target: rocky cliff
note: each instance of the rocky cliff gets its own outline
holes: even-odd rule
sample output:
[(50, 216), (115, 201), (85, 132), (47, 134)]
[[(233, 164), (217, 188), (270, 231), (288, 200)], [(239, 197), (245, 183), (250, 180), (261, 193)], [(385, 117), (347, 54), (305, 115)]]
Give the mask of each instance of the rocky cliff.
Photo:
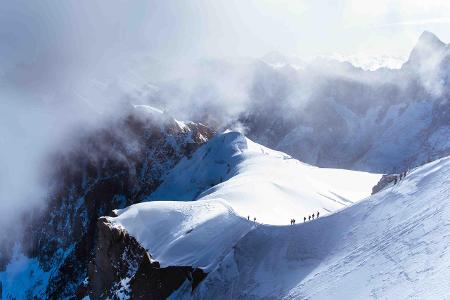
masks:
[[(94, 260), (97, 241), (97, 219), (101, 216), (110, 215), (113, 209), (121, 208), (141, 201), (159, 186), (161, 177), (181, 159), (189, 156), (214, 133), (202, 124), (180, 122), (162, 113), (152, 111), (146, 108), (137, 108), (131, 110), (118, 119), (111, 120), (104, 126), (95, 130), (79, 134), (66, 146), (69, 150), (56, 153), (49, 158), (47, 177), (48, 183), (52, 187), (47, 206), (41, 211), (26, 217), (29, 222), (23, 244), (24, 252), (26, 256), (37, 261), (40, 269), (48, 280), (37, 283), (43, 292), (39, 294), (31, 293), (34, 297), (55, 299), (68, 298), (80, 298), (88, 294), (88, 263)], [(136, 247), (129, 255), (142, 260), (145, 253)], [(115, 278), (104, 277), (109, 282)], [(31, 288), (36, 292), (38, 290), (35, 285)], [(136, 278), (133, 284), (140, 284)], [(103, 286), (96, 281), (96, 286)]]
[(130, 299), (165, 299), (181, 286), (185, 282), (190, 286), (192, 291), (207, 275), (200, 269), (187, 266), (176, 266), (161, 268), (159, 263), (131, 236), (127, 232), (125, 229), (115, 226), (108, 221), (108, 218), (103, 217), (98, 220), (97, 228), (98, 230), (98, 236), (96, 245), (95, 256), (89, 266), (89, 276), (88, 285), (89, 295), (91, 299), (122, 299), (126, 297)]

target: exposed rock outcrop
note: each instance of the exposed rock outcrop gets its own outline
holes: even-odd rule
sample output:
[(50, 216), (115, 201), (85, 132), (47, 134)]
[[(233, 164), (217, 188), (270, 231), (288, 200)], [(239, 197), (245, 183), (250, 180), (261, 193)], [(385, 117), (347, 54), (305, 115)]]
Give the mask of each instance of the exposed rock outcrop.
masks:
[(200, 269), (187, 266), (174, 266), (161, 268), (159, 263), (131, 236), (123, 229), (112, 225), (107, 218), (103, 217), (98, 220), (97, 226), (98, 230), (98, 239), (95, 253), (95, 257), (89, 266), (89, 295), (91, 299), (119, 299), (124, 296), (131, 299), (165, 299), (176, 290), (185, 282), (189, 282), (192, 291), (207, 275)]
[(372, 195), (376, 193), (377, 193), (385, 188), (397, 179), (399, 175), (397, 174), (386, 174), (388, 175), (383, 175), (382, 177), (379, 181), (372, 189)]

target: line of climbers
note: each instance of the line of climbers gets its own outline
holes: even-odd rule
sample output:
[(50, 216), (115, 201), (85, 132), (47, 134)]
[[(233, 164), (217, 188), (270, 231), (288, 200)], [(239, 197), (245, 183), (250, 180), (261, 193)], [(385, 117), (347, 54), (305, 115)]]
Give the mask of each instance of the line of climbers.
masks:
[[(396, 185), (401, 180), (405, 178), (409, 171), (410, 170), (408, 170), (396, 175), (395, 176), (394, 181), (394, 185)], [(318, 210), (317, 214), (312, 213), (314, 214), (308, 216), (308, 221), (313, 220), (316, 218), (320, 218), (319, 217), (320, 214)], [(291, 225), (294, 225), (296, 221), (295, 219), (291, 219), (290, 222)], [(307, 219), (305, 216), (304, 219), (304, 223), (305, 223)], [(256, 217), (255, 218), (254, 216), (253, 221), (256, 222)], [(250, 216), (248, 215), (247, 219), (250, 220)]]
[[(394, 181), (394, 185), (398, 183), (401, 180), (405, 178), (408, 172), (408, 171), (409, 170), (405, 171), (396, 176), (395, 175)], [(313, 214), (308, 216), (308, 221), (312, 220), (310, 219), (314, 220), (315, 216), (317, 216), (316, 218), (319, 218), (319, 212), (317, 212), (317, 215)], [(296, 221), (295, 219), (291, 219), (290, 222), (291, 225), (294, 225)], [(305, 216), (304, 219), (304, 223), (305, 223), (307, 219)], [(256, 219), (255, 220), (256, 222)]]
[[(316, 219), (319, 218), (320, 213), (319, 212), (318, 210), (317, 214), (312, 213), (314, 214), (308, 216), (308, 221), (312, 220), (310, 219), (314, 220), (316, 217)], [(291, 219), (291, 225), (294, 225), (296, 221), (295, 219)], [(304, 219), (304, 223), (305, 223), (307, 219), (305, 216)]]
[(396, 174), (394, 178), (393, 182), (394, 180), (394, 185), (396, 185), (399, 181), (400, 183), (400, 180), (404, 179), (408, 173), (409, 170), (408, 170), (406, 171), (405, 171), (397, 175)]

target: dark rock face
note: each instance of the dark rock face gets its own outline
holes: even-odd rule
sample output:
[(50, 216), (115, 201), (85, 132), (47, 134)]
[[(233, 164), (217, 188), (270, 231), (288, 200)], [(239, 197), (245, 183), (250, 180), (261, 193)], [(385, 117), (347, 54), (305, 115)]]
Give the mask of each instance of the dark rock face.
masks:
[(89, 266), (89, 295), (91, 299), (106, 299), (104, 298), (117, 299), (126, 296), (132, 299), (165, 299), (181, 286), (186, 280), (191, 286), (192, 292), (198, 284), (207, 276), (201, 269), (185, 266), (173, 266), (164, 268), (160, 268), (160, 264), (152, 258), (150, 254), (132, 237), (123, 229), (114, 226), (108, 222), (107, 218), (103, 217), (98, 220), (98, 239), (94, 259)]
[[(110, 215), (113, 209), (122, 208), (142, 201), (160, 185), (162, 176), (184, 157), (188, 157), (214, 133), (203, 125), (194, 123), (180, 124), (165, 115), (154, 116), (140, 112), (132, 112), (123, 117), (112, 121), (102, 128), (81, 134), (66, 147), (71, 150), (61, 153), (57, 153), (49, 159), (50, 171), (47, 175), (48, 183), (52, 188), (48, 205), (44, 210), (29, 218), (31, 221), (24, 239), (24, 250), (29, 257), (37, 258), (42, 269), (50, 275), (44, 298), (59, 299), (66, 297), (71, 298), (82, 298), (87, 292), (88, 263), (94, 258), (96, 242), (97, 219), (101, 216)], [(144, 253), (121, 251), (132, 257), (140, 258)], [(117, 278), (107, 276), (105, 284)]]
[(200, 269), (187, 266), (174, 266), (163, 268), (160, 267), (158, 262), (151, 262), (150, 257), (145, 255), (136, 274), (131, 281), (131, 299), (165, 299), (180, 287), (186, 280), (191, 284), (191, 293), (207, 275)]
[(89, 284), (90, 296), (94, 299), (98, 299), (111, 297), (114, 291), (119, 292), (123, 288), (121, 285), (121, 279), (130, 278), (134, 276), (146, 252), (135, 239), (129, 236), (126, 231), (115, 228), (109, 223), (105, 217), (98, 219), (97, 226), (98, 232), (94, 259), (89, 265), (88, 276), (89, 274)]
[(399, 183), (401, 181), (408, 175), (409, 171), (410, 170), (408, 170), (398, 174), (391, 174), (383, 175), (381, 179), (379, 181), (372, 189), (372, 195), (377, 193), (381, 191), (387, 187), (391, 185), (395, 185)]
[(379, 182), (372, 188), (372, 195), (382, 190), (397, 179), (398, 178), (398, 174), (386, 174), (388, 175), (383, 175)]

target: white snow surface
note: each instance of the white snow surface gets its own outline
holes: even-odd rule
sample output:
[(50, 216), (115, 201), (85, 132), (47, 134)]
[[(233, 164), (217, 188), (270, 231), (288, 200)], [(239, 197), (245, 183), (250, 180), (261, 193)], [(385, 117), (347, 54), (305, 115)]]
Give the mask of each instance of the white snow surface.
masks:
[(214, 200), (187, 202), (173, 202), (159, 201), (136, 204), (122, 210), (118, 210), (119, 217), (108, 219), (113, 223), (124, 228), (141, 243), (155, 259), (159, 261), (162, 267), (171, 266), (193, 266), (202, 268), (209, 271), (228, 253), (233, 245), (254, 226), (253, 222), (237, 216), (232, 209), (225, 201)]
[[(119, 217), (109, 219), (113, 223), (124, 228), (141, 243), (162, 266), (177, 265), (185, 265), (201, 267), (209, 271), (226, 255), (237, 241), (257, 224), (289, 225), (291, 218), (295, 218), (297, 222), (303, 222), (303, 217), (319, 211), (322, 216), (347, 206), (370, 195), (371, 189), (380, 179), (380, 175), (344, 170), (317, 168), (300, 162), (281, 152), (271, 150), (251, 141), (238, 132), (227, 132), (217, 136), (195, 152), (191, 159), (184, 159), (167, 175), (163, 184), (149, 199), (154, 200), (178, 200), (176, 201), (154, 201), (137, 204), (123, 210), (118, 210)], [(256, 217), (256, 224), (252, 221)]]
[(238, 242), (230, 253), (199, 287), (194, 297), (198, 299), (450, 299), (450, 156), (415, 169), (396, 185), (350, 207), (315, 221), (288, 227), (258, 226)]
[(382, 175), (347, 170), (319, 168), (298, 161), (284, 153), (275, 151), (253, 142), (240, 133), (234, 132), (227, 132), (217, 136), (199, 149), (191, 159), (183, 159), (166, 177), (163, 183), (151, 196), (151, 200), (210, 200), (219, 199), (225, 201), (241, 216), (255, 218), (260, 223), (287, 225), (292, 217), (298, 222), (303, 221), (303, 217), (319, 211), (321, 215), (341, 209), (370, 195), (372, 187), (379, 181)]

